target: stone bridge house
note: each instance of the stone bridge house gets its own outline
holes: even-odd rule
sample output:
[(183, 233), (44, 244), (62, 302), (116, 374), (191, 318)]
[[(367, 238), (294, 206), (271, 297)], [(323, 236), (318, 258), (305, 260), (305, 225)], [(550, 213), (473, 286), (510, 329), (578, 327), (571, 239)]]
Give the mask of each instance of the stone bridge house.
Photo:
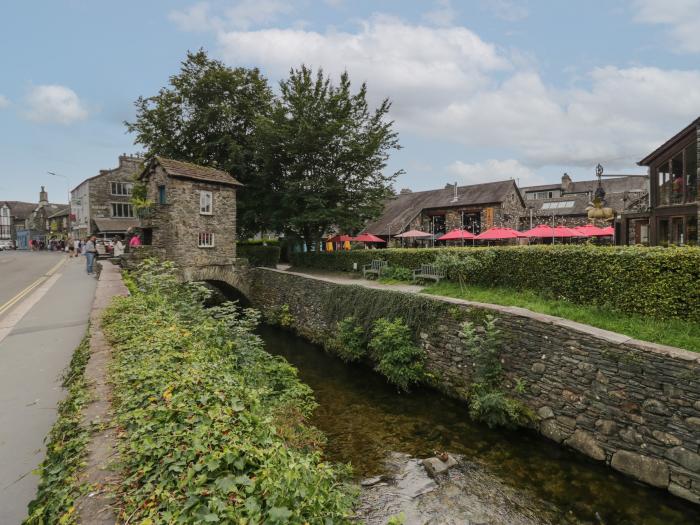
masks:
[(151, 206), (139, 212), (144, 254), (150, 253), (174, 262), (183, 271), (185, 280), (220, 281), (231, 284), (234, 264), (236, 257), (236, 193), (241, 184), (230, 174), (220, 170), (156, 156), (147, 163), (137, 178), (146, 185), (148, 200), (152, 202)]

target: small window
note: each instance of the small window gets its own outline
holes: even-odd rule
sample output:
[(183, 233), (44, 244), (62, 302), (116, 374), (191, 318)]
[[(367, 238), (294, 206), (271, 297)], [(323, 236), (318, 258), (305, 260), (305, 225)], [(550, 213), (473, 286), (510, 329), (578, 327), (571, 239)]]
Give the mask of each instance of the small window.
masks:
[(133, 208), (131, 204), (127, 203), (111, 203), (112, 217), (123, 218), (129, 218), (134, 217)]
[(200, 214), (206, 214), (208, 215), (212, 214), (212, 192), (208, 191), (200, 191)]
[(158, 203), (161, 204), (165, 204), (167, 203), (166, 196), (166, 187), (163, 185), (159, 185), (158, 188)]
[(130, 196), (132, 193), (133, 187), (133, 183), (119, 182), (111, 182), (111, 195)]
[(214, 234), (209, 232), (200, 232), (198, 238), (198, 247), (203, 248), (207, 248), (214, 247)]

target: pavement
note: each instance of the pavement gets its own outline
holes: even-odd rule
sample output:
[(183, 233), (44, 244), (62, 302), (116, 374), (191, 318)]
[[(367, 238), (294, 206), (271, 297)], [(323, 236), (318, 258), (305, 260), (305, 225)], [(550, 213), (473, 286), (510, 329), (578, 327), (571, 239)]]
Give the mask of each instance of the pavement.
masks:
[(0, 525), (17, 525), (26, 517), (27, 505), (35, 496), (39, 478), (31, 473), (44, 458), (44, 439), (55, 421), (57, 404), (66, 395), (61, 385), (61, 377), (73, 354), (86, 332), (96, 287), (96, 278), (86, 275), (84, 257), (69, 259), (60, 252), (0, 252)]

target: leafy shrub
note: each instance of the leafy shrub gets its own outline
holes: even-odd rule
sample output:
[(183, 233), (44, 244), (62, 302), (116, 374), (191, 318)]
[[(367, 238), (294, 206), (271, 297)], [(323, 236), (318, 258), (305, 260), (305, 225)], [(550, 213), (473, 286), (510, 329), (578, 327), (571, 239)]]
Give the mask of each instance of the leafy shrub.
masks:
[(412, 341), (410, 328), (398, 317), (392, 321), (385, 318), (376, 319), (372, 330), (371, 339), (368, 346), (377, 364), (376, 370), (386, 377), (389, 381), (403, 391), (408, 391), (411, 385), (416, 384), (423, 380), (425, 375), (424, 363), (426, 354)]
[(323, 437), (307, 423), (315, 405), (312, 391), (298, 380), (295, 370), (282, 359), (269, 355), (253, 330), (259, 316), (254, 310), (242, 310), (229, 303), (210, 310), (203, 309), (199, 291), (183, 284), (174, 287), (167, 264), (158, 275), (156, 263), (145, 269), (134, 273), (140, 291), (129, 297), (117, 299), (104, 315), (103, 328), (115, 351), (110, 373), (116, 424), (121, 430), (119, 445), (122, 484), (118, 496), (120, 520), (135, 523), (350, 523), (355, 492), (347, 484), (348, 469), (323, 461), (318, 447)]
[(294, 323), (294, 318), (291, 312), (288, 304), (281, 304), (283, 305), (267, 308), (264, 312), (265, 321), (270, 324), (277, 325), (286, 328), (292, 327)]
[(345, 361), (350, 362), (358, 361), (364, 357), (367, 351), (367, 346), (364, 329), (358, 325), (355, 317), (349, 316), (338, 322), (336, 326), (336, 332), (328, 345), (331, 351)]
[(237, 255), (238, 257), (247, 259), (251, 266), (258, 266), (275, 268), (279, 262), (280, 258), (280, 247), (276, 245), (247, 244), (237, 243)]
[(496, 319), (492, 316), (487, 316), (484, 322), (482, 333), (478, 333), (473, 324), (467, 321), (462, 324), (461, 336), (465, 345), (469, 351), (473, 360), (472, 384), (470, 388), (469, 403), (470, 416), (475, 420), (484, 422), (490, 427), (502, 426), (507, 427), (515, 427), (527, 423), (530, 418), (529, 410), (518, 401), (509, 397), (501, 390), (503, 381), (503, 371), (501, 359), (502, 349), (499, 339), (500, 332), (496, 327)]
[(413, 271), (408, 268), (400, 266), (390, 266), (384, 270), (381, 277), (387, 279), (392, 279), (398, 281), (405, 281), (409, 282), (413, 280)]
[(435, 259), (436, 266), (450, 279), (458, 282), (463, 291), (468, 283), (478, 280), (480, 274), (494, 262), (495, 257), (492, 252), (485, 252), (482, 256), (478, 257), (472, 254), (438, 253)]
[[(483, 263), (478, 270), (465, 272), (472, 284), (531, 290), (551, 298), (563, 298), (577, 304), (595, 304), (626, 312), (665, 318), (678, 318), (699, 321), (700, 314), (700, 248), (607, 247), (590, 245), (538, 245), (505, 247), (359, 250), (325, 253), (296, 253), (292, 255), (292, 266), (338, 271), (352, 271), (354, 262), (360, 267), (381, 255), (392, 266), (401, 266), (412, 269), (424, 264), (435, 263), (439, 254), (451, 254), (459, 258), (470, 257)], [(458, 276), (449, 278), (460, 280)]]

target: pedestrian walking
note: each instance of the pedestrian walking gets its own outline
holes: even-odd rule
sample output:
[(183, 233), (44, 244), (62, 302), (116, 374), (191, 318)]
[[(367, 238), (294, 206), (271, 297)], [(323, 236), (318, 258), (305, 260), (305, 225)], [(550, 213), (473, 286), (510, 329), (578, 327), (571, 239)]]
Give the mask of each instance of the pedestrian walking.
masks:
[(116, 237), (113, 248), (113, 256), (116, 257), (121, 257), (124, 253), (124, 245), (122, 242), (121, 237)]
[(135, 234), (131, 239), (129, 242), (129, 247), (131, 248), (135, 248), (141, 246), (141, 240), (139, 234)]
[(69, 256), (69, 258), (74, 257), (75, 249), (75, 239), (71, 238), (68, 240), (67, 249)]
[(94, 261), (97, 254), (96, 245), (96, 236), (90, 237), (85, 244), (86, 266), (88, 275), (94, 275)]

